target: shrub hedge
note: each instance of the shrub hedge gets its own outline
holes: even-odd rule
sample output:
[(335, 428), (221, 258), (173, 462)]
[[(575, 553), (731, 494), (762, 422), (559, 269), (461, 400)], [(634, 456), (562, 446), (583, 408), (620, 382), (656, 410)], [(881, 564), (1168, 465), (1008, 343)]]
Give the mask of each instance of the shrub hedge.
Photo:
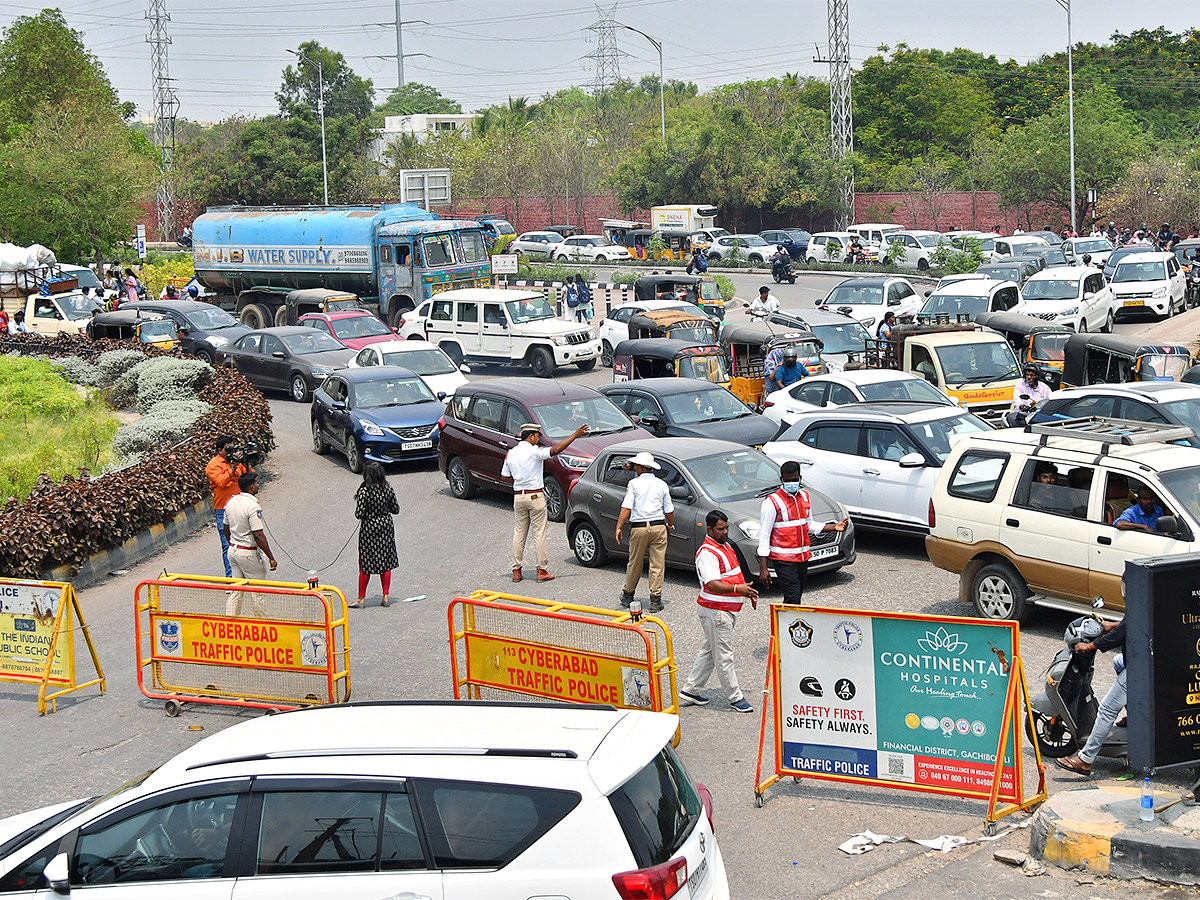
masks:
[[(64, 564), (77, 571), (90, 554), (116, 546), (153, 524), (160, 524), (180, 510), (210, 496), (204, 468), (213, 455), (216, 436), (227, 433), (241, 439), (255, 440), (264, 451), (274, 447), (269, 406), (265, 398), (237, 372), (219, 367), (195, 399), (210, 407), (195, 423), (185, 441), (148, 454), (135, 466), (94, 478), (84, 470), (56, 482), (43, 475), (27, 499), (10, 501), (0, 509), (0, 573), (22, 577), (38, 577), (46, 570)], [(75, 358), (94, 366), (105, 351), (135, 349), (149, 359), (163, 354), (159, 349), (116, 340), (93, 341), (73, 336), (0, 335), (0, 353)]]

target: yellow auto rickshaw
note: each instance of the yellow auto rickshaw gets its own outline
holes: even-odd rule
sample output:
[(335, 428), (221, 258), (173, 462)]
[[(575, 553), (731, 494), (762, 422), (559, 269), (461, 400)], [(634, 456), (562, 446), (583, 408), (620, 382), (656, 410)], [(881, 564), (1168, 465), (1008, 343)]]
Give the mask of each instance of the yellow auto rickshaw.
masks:
[(135, 310), (120, 310), (111, 312), (96, 312), (85, 329), (92, 340), (108, 339), (131, 340), (169, 350), (179, 346), (178, 330), (173, 320), (163, 315)]
[(701, 379), (730, 388), (730, 378), (725, 354), (720, 346), (666, 338), (653, 338), (621, 341), (613, 350), (614, 382), (657, 377), (681, 377)]
[(810, 332), (773, 330), (769, 325), (756, 323), (734, 325), (727, 323), (721, 330), (720, 343), (728, 359), (730, 371), (730, 390), (740, 399), (755, 410), (761, 409), (764, 398), (766, 360), (771, 351), (789, 346), (796, 346), (800, 363), (809, 375), (825, 373), (827, 369), (819, 354), (823, 343)]

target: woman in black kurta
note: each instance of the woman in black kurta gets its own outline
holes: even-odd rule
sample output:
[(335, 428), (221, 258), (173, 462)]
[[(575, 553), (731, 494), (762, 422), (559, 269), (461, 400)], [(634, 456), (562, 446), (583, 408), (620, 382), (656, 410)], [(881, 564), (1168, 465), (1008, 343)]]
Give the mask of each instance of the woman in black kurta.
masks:
[(357, 490), (355, 516), (360, 521), (359, 542), (359, 585), (357, 601), (350, 605), (355, 608), (362, 608), (371, 574), (379, 574), (382, 586), (382, 606), (388, 606), (392, 570), (399, 567), (392, 516), (399, 513), (398, 503), (393, 490), (386, 480), (383, 468), (377, 462), (365, 465), (363, 482)]

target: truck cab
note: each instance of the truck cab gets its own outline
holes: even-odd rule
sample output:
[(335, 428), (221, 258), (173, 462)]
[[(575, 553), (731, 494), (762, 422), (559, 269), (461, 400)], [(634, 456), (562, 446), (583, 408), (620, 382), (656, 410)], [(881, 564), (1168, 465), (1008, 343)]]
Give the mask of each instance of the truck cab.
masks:
[(95, 299), (76, 290), (55, 294), (35, 294), (27, 298), (25, 310), (25, 324), (29, 331), (43, 335), (80, 334), (85, 333), (94, 313), (102, 311), (100, 303)]

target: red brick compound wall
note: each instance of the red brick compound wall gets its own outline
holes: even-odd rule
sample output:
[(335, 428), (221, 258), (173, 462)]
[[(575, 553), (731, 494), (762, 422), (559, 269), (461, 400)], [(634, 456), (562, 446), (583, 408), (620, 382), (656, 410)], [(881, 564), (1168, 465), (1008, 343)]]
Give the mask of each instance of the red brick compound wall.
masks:
[(1019, 228), (1026, 231), (1039, 230), (1049, 223), (1057, 231), (1070, 220), (1063, 210), (1042, 203), (1016, 209), (1002, 209), (999, 194), (991, 191), (965, 191), (934, 194), (891, 192), (857, 194), (855, 198), (855, 222), (896, 223), (912, 229), (946, 231), (955, 228), (990, 232), (997, 224), (1006, 235)]

